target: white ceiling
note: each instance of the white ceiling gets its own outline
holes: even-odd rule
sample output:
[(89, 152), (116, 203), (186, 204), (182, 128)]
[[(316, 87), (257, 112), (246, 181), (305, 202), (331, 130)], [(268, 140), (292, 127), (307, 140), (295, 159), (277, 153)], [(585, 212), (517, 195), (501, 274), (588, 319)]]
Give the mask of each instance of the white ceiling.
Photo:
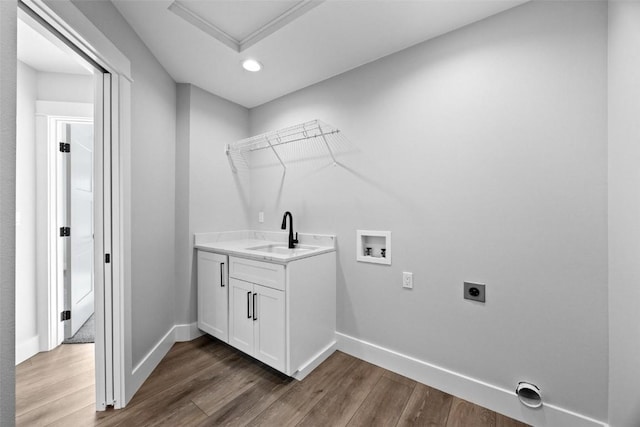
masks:
[(82, 65), (83, 61), (73, 54), (60, 48), (61, 42), (58, 41), (54, 43), (50, 40), (53, 36), (49, 34), (47, 38), (38, 31), (18, 18), (17, 33), (17, 59), (39, 71), (73, 74), (79, 74), (88, 75), (92, 74), (87, 64)]
[[(178, 82), (194, 84), (210, 92), (249, 108), (254, 107), (447, 32), (521, 4), (527, 0), (334, 0), (320, 1), (298, 0), (181, 0), (169, 10), (174, 0), (113, 0), (114, 4), (173, 78)], [(245, 58), (255, 58), (265, 66), (261, 72), (253, 73), (243, 70), (240, 64)], [(251, 43), (243, 43), (251, 37)]]

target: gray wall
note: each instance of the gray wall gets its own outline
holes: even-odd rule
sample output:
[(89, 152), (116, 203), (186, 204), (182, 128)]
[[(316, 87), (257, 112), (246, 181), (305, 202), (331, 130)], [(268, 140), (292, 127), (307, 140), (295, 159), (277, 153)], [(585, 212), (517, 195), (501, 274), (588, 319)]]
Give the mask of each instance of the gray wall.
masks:
[(2, 0), (0, 4), (0, 426), (11, 426), (15, 424), (15, 279), (15, 215), (16, 143), (16, 76), (17, 62), (16, 58), (17, 4), (15, 0)]
[(640, 130), (638, 118), (640, 106), (640, 2), (609, 2), (609, 185), (609, 327), (610, 361), (609, 418), (611, 426), (640, 426), (640, 397), (636, 386), (640, 381), (640, 313), (638, 306), (640, 299), (640, 264), (637, 259), (640, 252), (640, 195), (638, 191), (640, 180)]
[(90, 75), (82, 75), (61, 73), (43, 72), (38, 72), (37, 81), (37, 95), (39, 100), (86, 103), (93, 103), (95, 85), (94, 76)]
[(132, 77), (131, 132), (131, 228), (132, 256), (131, 260), (132, 278), (132, 361), (134, 368), (174, 325), (175, 265), (175, 160), (176, 122), (176, 84), (111, 3), (104, 1), (97, 2), (73, 1), (74, 5), (94, 23), (131, 62)]
[(37, 351), (37, 345), (31, 352), (27, 347), (30, 341), (38, 340), (37, 315), (36, 256), (36, 159), (35, 112), (37, 71), (22, 62), (18, 62), (17, 75), (16, 183), (16, 271), (15, 275), (16, 285), (16, 338), (17, 363), (33, 355), (33, 350)]
[(193, 253), (193, 232), (236, 230), (246, 229), (248, 225), (247, 215), (249, 211), (248, 176), (238, 176), (231, 173), (224, 150), (225, 144), (247, 137), (249, 125), (249, 113), (246, 108), (209, 93), (195, 86), (182, 84), (178, 88), (178, 125), (176, 163), (176, 287), (175, 292), (176, 324), (187, 324), (197, 321), (195, 269)]
[[(519, 379), (534, 382), (542, 388), (546, 402), (601, 420), (607, 420), (608, 337), (607, 324), (607, 153), (606, 137), (607, 35), (607, 7), (605, 2), (531, 2), (253, 109), (250, 113), (251, 135), (318, 118), (340, 128), (349, 141), (341, 147), (340, 167), (328, 166), (330, 158), (292, 164), (283, 178), (280, 166), (253, 169), (251, 179), (251, 226), (258, 228), (257, 211), (265, 210), (265, 229), (276, 229), (285, 210), (292, 210), (298, 231), (336, 233), (338, 237), (338, 331), (507, 389), (514, 389)], [(392, 267), (355, 262), (355, 229), (391, 230), (393, 244)], [(487, 283), (487, 304), (479, 305), (462, 300), (463, 280)], [(402, 270), (414, 272), (414, 290), (401, 289)]]

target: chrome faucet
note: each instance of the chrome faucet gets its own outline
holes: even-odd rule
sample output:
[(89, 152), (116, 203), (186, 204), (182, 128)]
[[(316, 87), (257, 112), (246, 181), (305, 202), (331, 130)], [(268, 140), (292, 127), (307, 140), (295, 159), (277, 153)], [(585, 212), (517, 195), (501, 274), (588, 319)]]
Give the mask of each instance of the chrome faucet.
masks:
[(298, 242), (298, 235), (297, 231), (295, 234), (295, 238), (294, 240), (293, 229), (293, 221), (292, 214), (288, 211), (284, 213), (281, 229), (285, 230), (286, 228), (286, 222), (287, 216), (290, 218), (289, 225), (288, 248), (295, 248), (295, 244), (299, 243)]

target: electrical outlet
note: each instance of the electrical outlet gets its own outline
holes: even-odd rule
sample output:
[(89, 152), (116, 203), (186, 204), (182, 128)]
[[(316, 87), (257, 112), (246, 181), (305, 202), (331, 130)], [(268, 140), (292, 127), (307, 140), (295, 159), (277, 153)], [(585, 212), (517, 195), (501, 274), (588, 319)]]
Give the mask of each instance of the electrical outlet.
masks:
[(258, 214), (258, 222), (260, 223), (264, 223), (264, 212), (262, 211), (261, 210)]
[(403, 272), (403, 280), (402, 284), (403, 288), (413, 289), (413, 273), (409, 272)]
[(464, 298), (475, 301), (484, 303), (486, 295), (485, 290), (485, 284), (481, 284), (468, 282), (464, 282), (464, 287), (463, 285), (464, 293)]

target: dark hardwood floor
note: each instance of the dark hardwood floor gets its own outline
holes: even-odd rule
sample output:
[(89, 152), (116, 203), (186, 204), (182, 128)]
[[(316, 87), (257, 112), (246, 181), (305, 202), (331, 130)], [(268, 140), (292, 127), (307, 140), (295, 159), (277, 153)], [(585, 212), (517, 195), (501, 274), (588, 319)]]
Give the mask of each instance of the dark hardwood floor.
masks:
[(17, 367), (16, 404), (18, 426), (246, 426), (365, 426), (520, 427), (524, 424), (340, 352), (335, 353), (301, 382), (289, 378), (217, 340), (204, 336), (190, 342), (176, 343), (124, 410), (95, 412), (94, 397), (93, 344), (64, 345), (51, 352), (38, 354)]

